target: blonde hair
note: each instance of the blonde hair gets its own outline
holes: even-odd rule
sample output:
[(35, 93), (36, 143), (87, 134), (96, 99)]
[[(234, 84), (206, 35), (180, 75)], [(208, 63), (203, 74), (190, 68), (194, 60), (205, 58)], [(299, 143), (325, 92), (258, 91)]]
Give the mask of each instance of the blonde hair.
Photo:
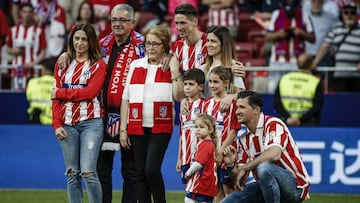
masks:
[(171, 37), (168, 28), (164, 26), (159, 25), (155, 25), (151, 27), (144, 32), (144, 44), (146, 41), (149, 33), (150, 34), (157, 36), (160, 39), (163, 44), (165, 49), (165, 53), (168, 54), (170, 51), (170, 47)]
[(210, 137), (213, 143), (214, 143), (214, 147), (216, 148), (218, 140), (217, 139), (216, 130), (216, 126), (215, 119), (211, 116), (205, 113), (201, 114), (199, 114), (195, 120), (195, 121), (198, 120), (202, 121), (204, 124), (208, 126), (209, 130), (212, 130), (211, 134), (210, 132)]

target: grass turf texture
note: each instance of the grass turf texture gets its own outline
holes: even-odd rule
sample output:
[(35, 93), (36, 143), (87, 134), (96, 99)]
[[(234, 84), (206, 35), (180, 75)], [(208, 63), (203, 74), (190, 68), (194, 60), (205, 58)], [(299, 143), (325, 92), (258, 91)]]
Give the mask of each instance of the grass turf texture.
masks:
[[(65, 190), (6, 190), (2, 189), (4, 190), (0, 190), (0, 197), (2, 203), (68, 203), (66, 192)], [(360, 203), (360, 194), (356, 195), (340, 194), (311, 194), (311, 199), (304, 202), (307, 203)], [(168, 203), (179, 203), (183, 202), (184, 196), (184, 192), (172, 192), (170, 191), (166, 193), (166, 198)], [(121, 191), (113, 191), (113, 202), (120, 202), (121, 195)], [(88, 203), (86, 194), (84, 191), (84, 203)]]

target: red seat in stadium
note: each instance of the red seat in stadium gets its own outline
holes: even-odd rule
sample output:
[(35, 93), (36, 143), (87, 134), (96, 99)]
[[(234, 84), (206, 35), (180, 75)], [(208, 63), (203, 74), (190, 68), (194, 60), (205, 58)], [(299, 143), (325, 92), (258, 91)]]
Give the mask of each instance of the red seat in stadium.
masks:
[(138, 22), (136, 30), (140, 32), (142, 32), (143, 29), (147, 24), (148, 23), (152, 20), (156, 19), (157, 17), (158, 16), (151, 12), (142, 12)]
[(249, 12), (241, 12), (239, 15), (240, 24), (239, 25), (238, 32), (238, 36), (237, 41), (242, 42), (248, 41), (247, 40), (247, 35), (249, 31), (249, 30), (256, 29), (261, 30), (262, 28), (256, 21), (252, 19), (252, 17), (253, 13)]
[(235, 45), (236, 55), (238, 60), (241, 60), (247, 58), (255, 58), (257, 55), (258, 50), (257, 45), (256, 43), (248, 42), (236, 42)]
[(267, 63), (265, 58), (245, 58), (239, 61), (243, 62), (242, 63), (248, 67), (255, 66), (267, 66)]
[(269, 73), (268, 71), (251, 71), (251, 67), (254, 66), (267, 66), (267, 63), (265, 58), (246, 58), (242, 60), (239, 60), (247, 67), (246, 80), (245, 78), (246, 83), (246, 87), (250, 87), (252, 83), (253, 79), (253, 77), (268, 77)]
[(199, 26), (201, 31), (206, 32), (207, 32), (208, 26), (208, 13), (203, 13), (205, 14), (200, 15), (199, 20)]
[(248, 33), (247, 37), (247, 41), (249, 42), (253, 42), (257, 43), (259, 49), (265, 42), (265, 38), (264, 31), (262, 30), (255, 29), (251, 29)]

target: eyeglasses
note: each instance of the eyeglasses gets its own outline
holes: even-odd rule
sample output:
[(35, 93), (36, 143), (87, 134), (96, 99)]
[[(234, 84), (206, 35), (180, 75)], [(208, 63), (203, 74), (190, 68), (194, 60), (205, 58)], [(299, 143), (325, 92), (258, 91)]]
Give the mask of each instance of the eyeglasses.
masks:
[(132, 21), (132, 19), (118, 18), (112, 18), (111, 21), (111, 23), (114, 23), (119, 22), (120, 24), (124, 24), (128, 22)]
[(342, 13), (345, 15), (356, 15), (356, 12), (354, 11), (343, 11)]
[(152, 47), (157, 48), (164, 43), (150, 42), (145, 42), (145, 47), (149, 47), (147, 48)]

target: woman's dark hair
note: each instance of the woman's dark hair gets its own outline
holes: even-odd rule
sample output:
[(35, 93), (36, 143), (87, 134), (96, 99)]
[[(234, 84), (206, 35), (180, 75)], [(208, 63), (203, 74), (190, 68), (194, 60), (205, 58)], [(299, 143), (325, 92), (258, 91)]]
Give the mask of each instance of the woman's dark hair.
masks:
[[(209, 26), (207, 33), (213, 33), (219, 40), (221, 44), (221, 49), (220, 47), (221, 53), (221, 64), (225, 66), (231, 66), (234, 59), (235, 61), (236, 59), (236, 51), (235, 51), (233, 38), (228, 28), (224, 26), (211, 26), (210, 28)], [(207, 74), (214, 60), (212, 56), (207, 56), (205, 72), (205, 74)]]
[(100, 47), (98, 38), (94, 29), (92, 25), (90, 24), (79, 24), (77, 25), (76, 25), (72, 32), (70, 34), (68, 41), (68, 52), (71, 60), (75, 59), (76, 55), (76, 51), (75, 51), (73, 38), (76, 32), (80, 30), (84, 31), (86, 34), (88, 42), (89, 47), (88, 52), (88, 59), (90, 60), (90, 64), (92, 65), (98, 60), (102, 58), (101, 49)]
[(80, 15), (82, 7), (87, 4), (88, 5), (89, 5), (91, 11), (91, 15), (89, 21), (90, 24), (94, 24), (95, 22), (95, 15), (94, 11), (93, 6), (90, 2), (87, 1), (83, 1), (80, 5), (78, 10), (78, 14), (76, 18), (76, 21), (80, 22), (81, 21), (81, 17)]

